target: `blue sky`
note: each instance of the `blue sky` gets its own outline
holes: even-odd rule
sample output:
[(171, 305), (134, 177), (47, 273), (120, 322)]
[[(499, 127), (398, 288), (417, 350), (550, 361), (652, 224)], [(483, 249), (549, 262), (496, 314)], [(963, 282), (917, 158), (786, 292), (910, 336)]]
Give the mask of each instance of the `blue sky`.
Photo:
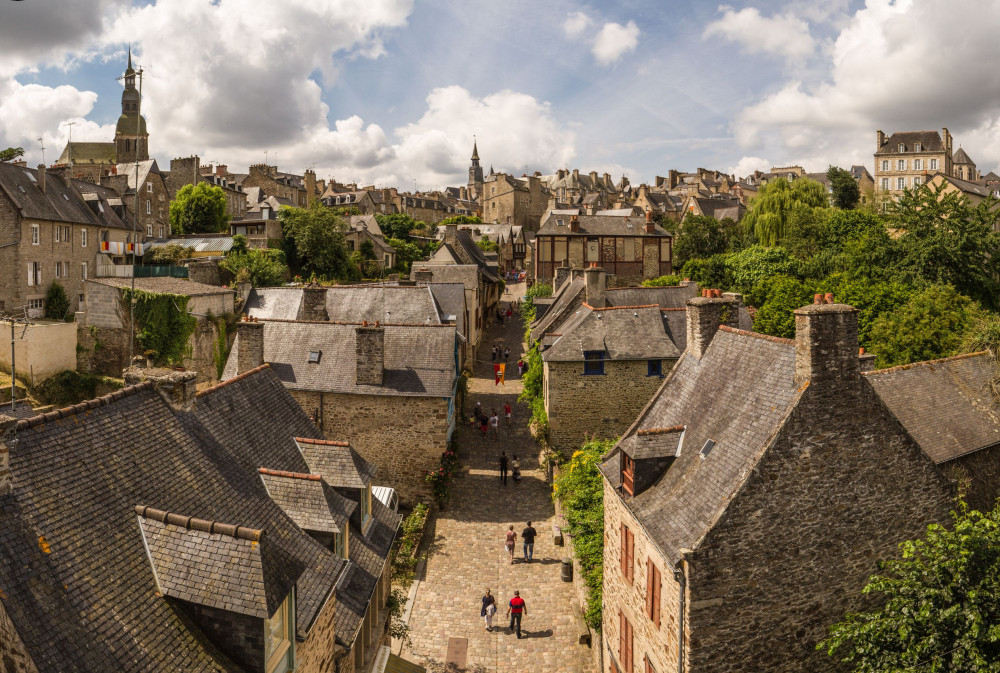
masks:
[(875, 132), (948, 127), (986, 173), (1000, 161), (1000, 140), (994, 98), (1000, 79), (993, 66), (998, 50), (992, 30), (1000, 23), (1000, 2), (903, 0), (785, 0), (718, 4), (699, 2), (580, 2), (573, 0), (487, 2), (454, 0), (217, 0), (160, 0), (131, 5), (110, 0), (63, 0), (57, 14), (45, 0), (0, 3), (0, 145), (24, 145), (33, 164), (40, 160), (36, 138), (43, 137), (50, 163), (65, 143), (72, 120), (74, 139), (110, 140), (118, 113), (126, 43), (146, 70), (143, 109), (149, 122), (151, 152), (167, 167), (170, 157), (195, 154), (240, 170), (266, 156), (291, 172), (315, 166), (321, 177), (422, 188), (464, 183), (472, 135), (477, 135), (483, 164), (516, 173), (577, 168), (650, 181), (670, 169), (714, 168), (741, 174), (795, 162), (817, 171), (831, 164), (871, 163)]

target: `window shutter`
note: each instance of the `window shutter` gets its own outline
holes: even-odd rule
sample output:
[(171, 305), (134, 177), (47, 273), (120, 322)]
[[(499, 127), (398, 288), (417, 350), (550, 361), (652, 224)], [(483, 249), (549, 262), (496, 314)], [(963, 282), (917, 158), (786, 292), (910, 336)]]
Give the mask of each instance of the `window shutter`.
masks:
[(652, 559), (648, 557), (647, 562), (646, 585), (646, 613), (648, 617), (652, 618), (653, 610), (653, 568)]
[(634, 536), (632, 532), (626, 528), (627, 536), (627, 571), (628, 581), (631, 583), (634, 579)]
[(620, 553), (620, 568), (623, 576), (627, 576), (627, 540), (628, 530), (623, 521), (620, 525), (621, 532)]
[(626, 645), (627, 645), (627, 655), (626, 659), (627, 661), (625, 665), (627, 673), (632, 673), (634, 669), (633, 664), (633, 632), (632, 625), (626, 620), (626, 626), (628, 630)]
[(619, 656), (622, 666), (626, 668), (626, 659), (627, 651), (626, 646), (627, 622), (621, 609), (619, 612)]
[(30, 286), (34, 286), (34, 274), (33, 263), (27, 263), (28, 278), (27, 285)]
[(658, 629), (660, 625), (661, 595), (661, 576), (660, 572), (654, 564), (653, 569), (654, 582), (653, 583), (653, 619)]

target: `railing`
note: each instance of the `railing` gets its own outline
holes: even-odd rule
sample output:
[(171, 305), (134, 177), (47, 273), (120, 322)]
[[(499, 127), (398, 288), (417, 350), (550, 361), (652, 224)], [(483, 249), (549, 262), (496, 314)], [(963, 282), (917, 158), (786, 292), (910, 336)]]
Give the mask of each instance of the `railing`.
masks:
[(95, 277), (100, 278), (130, 278), (133, 274), (133, 265), (118, 265), (111, 263), (106, 264), (98, 264), (96, 267)]
[(184, 266), (162, 265), (140, 266), (108, 264), (99, 264), (96, 268), (95, 278), (129, 278), (134, 277), (138, 278), (161, 277), (188, 278), (188, 268)]

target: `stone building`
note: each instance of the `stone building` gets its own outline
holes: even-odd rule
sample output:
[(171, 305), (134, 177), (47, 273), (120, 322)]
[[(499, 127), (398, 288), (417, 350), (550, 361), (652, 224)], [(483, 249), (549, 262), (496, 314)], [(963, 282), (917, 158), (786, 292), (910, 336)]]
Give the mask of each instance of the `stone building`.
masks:
[[(935, 131), (897, 132), (888, 137), (880, 130), (876, 132), (875, 172), (874, 176), (875, 188), (878, 192), (897, 197), (905, 190), (924, 184), (929, 176), (939, 171), (948, 176), (954, 176), (953, 139), (947, 128), (942, 128), (941, 134)], [(967, 170), (969, 165), (962, 165), (963, 170)], [(967, 160), (967, 155), (962, 153)]]
[[(327, 442), (266, 366), (226, 383), (195, 394), (194, 373), (132, 368), (125, 373), (128, 388), (82, 404), (19, 421), (0, 415), (0, 449), (5, 459), (0, 475), (0, 543), (5, 551), (0, 562), (0, 652), (5, 671), (151, 671), (158, 670), (334, 673), (370, 670), (378, 646), (387, 642), (388, 555), (400, 517), (370, 497), (370, 468), (343, 442)], [(17, 444), (10, 446), (16, 422)], [(39, 587), (49, 587), (41, 601)]]
[(922, 535), (928, 524), (947, 521), (951, 489), (947, 479), (881, 399), (870, 378), (861, 374), (855, 309), (841, 304), (822, 303), (797, 309), (795, 341), (748, 333), (721, 324), (726, 299), (699, 297), (688, 301), (687, 348), (657, 394), (601, 465), (605, 485), (604, 670), (707, 671), (841, 671), (841, 663), (815, 648), (831, 624), (864, 605), (861, 591), (877, 560), (897, 555), (899, 542)]
[(422, 475), (436, 466), (451, 437), (456, 419), (455, 400), (458, 367), (455, 328), (450, 325), (315, 322), (270, 320), (259, 322), (241, 322), (222, 378), (230, 379), (267, 361), (298, 404), (327, 435), (348, 442), (366, 459), (378, 467), (384, 483), (396, 489), (401, 500), (412, 503), (429, 498), (429, 486)]
[(221, 188), (226, 198), (227, 213), (232, 220), (242, 219), (246, 214), (248, 206), (247, 197), (242, 185), (232, 180), (228, 174), (228, 167), (224, 165), (215, 166), (214, 172), (211, 165), (202, 167), (198, 154), (188, 157), (171, 159), (169, 173), (167, 177), (169, 200), (173, 200), (180, 189), (186, 185), (195, 185), (202, 182)]
[(137, 213), (138, 226), (144, 237), (150, 239), (162, 239), (171, 235), (169, 216), (169, 206), (172, 196), (168, 188), (166, 177), (160, 170), (154, 158), (134, 163), (119, 163), (113, 168), (112, 173), (101, 177), (100, 184), (113, 190), (120, 196), (123, 203)]
[(349, 251), (362, 250), (362, 246), (366, 242), (372, 246), (372, 253), (380, 269), (384, 270), (393, 268), (396, 263), (396, 250), (386, 242), (384, 235), (374, 215), (352, 215), (347, 218), (347, 229), (345, 233), (345, 241)]
[(44, 299), (53, 280), (64, 286), (70, 305), (70, 312), (77, 310), (83, 300), (84, 281), (96, 274), (98, 264), (111, 264), (111, 256), (124, 261), (127, 248), (132, 241), (132, 214), (118, 197), (110, 190), (88, 182), (62, 178), (49, 174), (42, 165), (36, 170), (0, 162), (0, 241), (13, 244), (0, 249), (0, 312), (26, 313), (30, 317), (41, 317), (44, 312)]
[(549, 200), (549, 193), (544, 187), (540, 178), (536, 175), (524, 175), (519, 179), (505, 173), (490, 173), (483, 185), (483, 194), (480, 200), (482, 208), (482, 219), (486, 222), (512, 225), (533, 231), (538, 230), (542, 217), (546, 212)]
[(297, 175), (278, 171), (276, 166), (264, 164), (249, 165), (249, 173), (239, 182), (245, 193), (252, 187), (259, 187), (264, 194), (288, 200), (291, 205), (302, 208), (307, 207), (314, 198), (319, 198), (320, 194), (317, 190), (315, 175), (312, 171), (306, 171), (306, 175)]
[(613, 284), (619, 286), (637, 284), (646, 279), (654, 278), (672, 273), (672, 237), (647, 214), (645, 221), (637, 217), (587, 216), (566, 216), (550, 213), (536, 234), (534, 245), (534, 277), (539, 282), (550, 283), (557, 267), (564, 266), (583, 268), (595, 263), (614, 276)]
[(470, 162), (469, 173), (466, 196), (469, 200), (474, 201), (481, 199), (483, 192), (484, 179), (483, 170), (480, 164), (480, 158), (478, 154), (478, 149), (477, 144), (474, 140), (474, 146)]

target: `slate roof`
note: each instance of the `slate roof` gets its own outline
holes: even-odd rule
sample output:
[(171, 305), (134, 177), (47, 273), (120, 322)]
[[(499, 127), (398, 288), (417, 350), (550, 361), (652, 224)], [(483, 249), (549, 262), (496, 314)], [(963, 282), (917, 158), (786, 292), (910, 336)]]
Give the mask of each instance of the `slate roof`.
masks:
[(212, 252), (225, 253), (232, 249), (233, 243), (233, 236), (206, 236), (204, 237), (182, 238), (158, 239), (147, 244), (148, 249), (152, 249), (169, 245), (178, 245), (185, 248), (189, 248), (196, 252)]
[(262, 320), (278, 319), (289, 320), (294, 320), (298, 317), (303, 295), (302, 289), (294, 287), (281, 287), (279, 288), (255, 288), (251, 290), (244, 310), (247, 315)]
[[(626, 503), (666, 557), (677, 562), (682, 548), (692, 548), (713, 525), (766, 448), (768, 442), (802, 394), (794, 382), (795, 351), (794, 343), (740, 332), (721, 326), (700, 361), (685, 353), (667, 376), (667, 380), (622, 441), (642, 431), (685, 426), (682, 453), (656, 482)], [(620, 445), (606, 455), (600, 470), (610, 480), (618, 480)], [(710, 438), (716, 446), (704, 459), (700, 456), (701, 449)]]
[(604, 309), (593, 309), (584, 303), (575, 313), (558, 327), (561, 336), (547, 349), (542, 353), (543, 360), (550, 362), (567, 361), (583, 361), (585, 351), (600, 351), (605, 353), (608, 360), (622, 360), (677, 359), (681, 353), (668, 334), (659, 308), (655, 305), (640, 307), (627, 307)]
[[(304, 322), (267, 320), (264, 324), (264, 361), (270, 363), (281, 380), (289, 389), (374, 395), (422, 396), (447, 398), (452, 396), (456, 376), (455, 327), (451, 325), (385, 325), (383, 386), (356, 384), (357, 361), (355, 324), (344, 324), (329, 322)], [(237, 334), (222, 378), (227, 379), (235, 377), (240, 340)], [(308, 363), (308, 355), (314, 351), (322, 351), (319, 363)]]
[(144, 278), (87, 278), (88, 282), (92, 282), (118, 288), (131, 288), (133, 281), (137, 290), (154, 293), (172, 294), (193, 297), (226, 293), (233, 294), (233, 290), (226, 287), (211, 286), (182, 278), (164, 277)]
[(885, 144), (876, 151), (875, 155), (888, 154), (898, 154), (898, 146), (903, 143), (906, 152), (914, 152), (915, 143), (920, 143), (922, 152), (944, 152), (944, 147), (939, 131), (915, 131), (913, 132), (897, 132), (890, 135)]
[(699, 296), (699, 289), (697, 283), (684, 286), (640, 287), (608, 288), (605, 292), (605, 298), (608, 306), (639, 306), (651, 304), (655, 304), (664, 309), (671, 308), (686, 308), (686, 300)]
[(454, 316), (457, 331), (464, 337), (469, 337), (465, 332), (464, 317), (466, 309), (465, 298), (465, 287), (460, 283), (454, 283), (432, 282), (427, 285), (437, 305), (442, 321), (446, 321), (449, 316)]
[(316, 474), (325, 475), (324, 479), (334, 487), (360, 489), (373, 480), (377, 470), (375, 466), (367, 461), (346, 442), (308, 438), (295, 438), (296, 443), (311, 471)]
[(374, 215), (369, 214), (367, 215), (354, 215), (350, 216), (349, 223), (350, 227), (355, 230), (360, 230), (365, 229), (371, 234), (376, 237), (383, 238), (384, 235)]
[(420, 324), (441, 324), (441, 318), (437, 310), (437, 306), (431, 291), (425, 286), (374, 285), (344, 285), (328, 287), (326, 291), (326, 306), (330, 321), (359, 322), (365, 320), (373, 322)]
[(269, 495), (296, 524), (304, 530), (330, 534), (343, 532), (346, 527), (348, 519), (355, 507), (353, 503), (337, 493), (333, 487), (327, 484), (320, 474), (296, 473), (260, 468), (261, 478)]
[[(578, 215), (579, 232), (570, 232), (570, 217), (558, 217), (550, 214), (542, 224), (536, 235), (581, 236), (593, 235), (616, 236), (648, 236), (667, 237), (671, 236), (661, 226), (655, 225), (653, 233), (646, 234), (645, 229), (645, 219), (640, 216), (624, 217), (612, 216)], [(559, 219), (563, 221), (563, 226), (558, 224)]]
[(975, 163), (961, 146), (953, 155), (953, 164), (975, 164)]
[(977, 450), (1000, 443), (1000, 407), (992, 397), (989, 386), (993, 376), (993, 366), (987, 353), (977, 353), (938, 360), (934, 360), (864, 373), (865, 377), (888, 408), (931, 459), (940, 464)]
[(116, 160), (116, 154), (117, 150), (115, 142), (77, 142), (68, 143), (55, 163), (59, 164), (79, 163), (86, 164), (114, 164)]
[(127, 176), (127, 184), (129, 189), (134, 191), (137, 184), (142, 185), (147, 181), (147, 177), (150, 172), (156, 173), (160, 172), (155, 159), (150, 159), (138, 162), (138, 180), (136, 173), (136, 163), (120, 163), (116, 164), (116, 174)]
[(990, 196), (991, 190), (984, 182), (964, 180), (941, 172), (936, 172), (928, 181), (933, 180), (939, 176), (962, 192), (968, 194), (972, 194), (981, 198), (986, 198)]
[[(49, 172), (45, 175), (46, 191), (42, 191), (37, 182), (37, 170), (17, 166), (10, 163), (0, 163), (0, 188), (13, 202), (23, 218), (131, 229), (131, 217), (126, 224), (114, 210), (107, 199), (118, 195), (111, 190), (93, 184), (75, 180), (64, 181), (56, 174)], [(83, 197), (84, 193), (94, 194), (96, 212), (90, 208)]]
[(416, 271), (430, 271), (432, 275), (431, 283), (462, 283), (466, 289), (478, 289), (479, 283), (480, 266), (468, 264), (441, 264), (425, 263), (418, 266), (414, 265), (411, 270), (411, 278), (415, 278)]
[(531, 340), (537, 340), (554, 326), (562, 321), (575, 310), (576, 306), (580, 305), (585, 294), (586, 282), (581, 275), (576, 278), (564, 282), (553, 297), (552, 303), (541, 318), (531, 324)]
[(678, 449), (683, 449), (683, 436), (685, 428), (681, 426), (673, 426), (669, 428), (650, 428), (630, 434), (619, 442), (618, 447), (634, 460), (678, 456)]
[(739, 221), (746, 212), (746, 207), (736, 199), (709, 198), (693, 197), (702, 211), (707, 216), (722, 219), (728, 217), (734, 220)]

